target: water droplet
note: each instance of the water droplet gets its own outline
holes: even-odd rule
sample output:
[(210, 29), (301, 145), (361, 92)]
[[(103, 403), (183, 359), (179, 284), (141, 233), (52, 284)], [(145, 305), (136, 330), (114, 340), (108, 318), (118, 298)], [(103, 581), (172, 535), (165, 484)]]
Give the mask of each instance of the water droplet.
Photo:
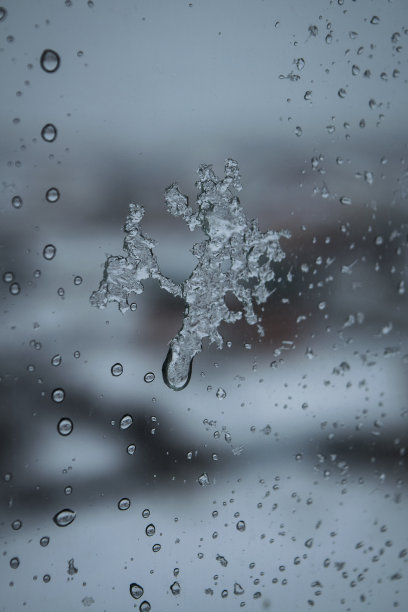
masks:
[(137, 304), (134, 302), (133, 301), (130, 305), (130, 309), (132, 312), (136, 311), (137, 307)]
[(131, 415), (124, 415), (121, 419), (120, 423), (120, 427), (122, 430), (126, 430), (127, 429), (132, 425), (133, 421), (133, 419)]
[(295, 134), (298, 138), (299, 137), (301, 136), (303, 132), (301, 127), (300, 126), (296, 126), (295, 130)]
[(0, 7), (0, 22), (4, 21), (6, 19), (7, 15), (7, 11), (4, 7)]
[(167, 386), (175, 391), (179, 391), (185, 388), (188, 384), (190, 380), (192, 371), (192, 364), (193, 360), (188, 352), (183, 352), (183, 347), (178, 346), (174, 348), (170, 347), (163, 365), (162, 372), (164, 381)]
[(150, 515), (150, 510), (148, 509), (144, 509), (142, 512), (143, 519), (144, 518), (148, 518)]
[(131, 504), (130, 500), (127, 498), (122, 498), (118, 503), (118, 509), (122, 511), (129, 509), (129, 508)]
[(58, 201), (60, 197), (60, 193), (58, 189), (54, 187), (48, 189), (45, 196), (47, 201), (51, 203), (57, 202)]
[(14, 282), (9, 285), (9, 291), (11, 294), (12, 295), (17, 295), (19, 294), (21, 290), (20, 286), (18, 282)]
[(312, 96), (312, 91), (309, 90), (305, 92), (304, 97), (305, 100), (310, 100)]
[(37, 279), (40, 278), (41, 274), (41, 271), (37, 269), (33, 273), (33, 277)]
[(60, 297), (64, 297), (65, 295), (65, 291), (61, 286), (59, 289), (58, 287), (57, 293)]
[(57, 131), (56, 127), (52, 124), (49, 123), (44, 126), (41, 131), (41, 135), (44, 141), (49, 142), (54, 142), (57, 136)]
[(246, 528), (246, 525), (244, 521), (243, 520), (239, 520), (236, 525), (236, 529), (241, 532), (244, 532)]
[(129, 455), (133, 455), (135, 453), (136, 447), (134, 444), (129, 444), (127, 448), (127, 452)]
[(16, 195), (16, 196), (13, 197), (11, 201), (13, 207), (17, 209), (20, 209), (23, 205), (23, 201), (21, 197)]
[(139, 607), (140, 612), (150, 612), (151, 608), (151, 606), (149, 602), (147, 601), (145, 601), (141, 603)]
[(161, 548), (161, 545), (157, 543), (158, 544), (154, 544), (152, 548), (153, 552), (159, 552)]
[(58, 423), (57, 429), (58, 429), (59, 434), (63, 436), (67, 436), (70, 435), (73, 429), (73, 422), (68, 418), (62, 418)]
[[(62, 358), (60, 354), (57, 354), (53, 356), (51, 360), (51, 364), (56, 367), (60, 365), (62, 361)], [(62, 401), (61, 399), (60, 401)]]
[(50, 539), (48, 536), (43, 536), (40, 540), (40, 544), (42, 547), (46, 547), (49, 543)]
[(17, 519), (12, 522), (11, 526), (13, 530), (18, 530), (20, 529), (22, 525), (22, 521), (18, 519)]
[(357, 76), (360, 72), (360, 69), (358, 65), (354, 64), (352, 67), (352, 72), (353, 76)]
[(68, 485), (68, 486), (65, 487), (64, 492), (67, 495), (71, 495), (72, 491), (72, 487)]
[(51, 260), (55, 257), (56, 252), (56, 248), (54, 245), (50, 244), (49, 244), (45, 246), (43, 250), (43, 256), (46, 260), (50, 261)]
[(227, 395), (226, 391), (223, 388), (219, 387), (216, 392), (216, 397), (221, 400), (224, 399)]
[(364, 178), (365, 182), (369, 184), (369, 185), (373, 184), (374, 177), (373, 179), (373, 173), (369, 171), (365, 171), (364, 174)]
[(2, 277), (4, 282), (6, 283), (10, 283), (14, 280), (14, 276), (13, 272), (5, 272)]
[(131, 595), (134, 599), (138, 599), (142, 597), (144, 590), (141, 586), (136, 583), (131, 583), (129, 589)]
[(52, 400), (57, 403), (61, 403), (65, 398), (65, 391), (61, 388), (56, 388), (52, 393)]
[(351, 198), (346, 196), (342, 196), (340, 199), (340, 203), (343, 205), (347, 205), (348, 206), (352, 204), (352, 202)]
[(298, 70), (300, 71), (304, 68), (305, 64), (305, 60), (302, 58), (298, 58), (295, 62), (295, 64)]
[(380, 18), (377, 16), (373, 16), (370, 21), (370, 22), (372, 25), (376, 25), (380, 23)]
[(74, 521), (76, 517), (76, 513), (72, 510), (68, 509), (63, 509), (54, 516), (53, 519), (56, 525), (62, 527), (68, 526), (69, 525)]
[(81, 358), (80, 357), (80, 350), (79, 352), (78, 350), (73, 353), (75, 359)]
[(340, 88), (338, 91), (338, 96), (341, 98), (345, 98), (347, 92), (346, 91), (344, 88)]
[(150, 524), (146, 527), (145, 531), (146, 535), (150, 537), (154, 535), (155, 533), (155, 526), (152, 524)]
[(40, 60), (40, 64), (44, 71), (51, 73), (55, 72), (59, 68), (60, 62), (60, 58), (58, 54), (54, 51), (50, 49), (43, 50)]
[(144, 379), (144, 380), (146, 383), (150, 383), (154, 381), (155, 380), (155, 376), (153, 372), (149, 372), (145, 374)]
[(313, 538), (309, 538), (309, 539), (305, 541), (305, 547), (310, 548), (313, 546)]
[(81, 284), (83, 280), (81, 276), (75, 276), (74, 279), (74, 285), (78, 286), (79, 285)]
[(331, 44), (333, 40), (333, 37), (331, 33), (330, 33), (326, 35), (325, 40), (326, 44)]
[(324, 310), (326, 307), (326, 302), (323, 301), (318, 303), (318, 309), (320, 310)]
[(116, 377), (121, 375), (123, 372), (123, 367), (121, 363), (114, 363), (116, 364), (112, 365), (111, 370), (112, 375)]
[(318, 27), (315, 25), (310, 25), (308, 29), (310, 36), (316, 37), (318, 34)]
[(181, 589), (179, 582), (175, 581), (170, 587), (170, 589), (173, 595), (178, 596), (176, 595), (180, 595)]
[(241, 595), (245, 592), (241, 585), (239, 583), (235, 582), (234, 585), (234, 594), (237, 595)]
[(13, 569), (17, 569), (19, 567), (20, 563), (19, 559), (18, 557), (14, 557), (10, 559), (10, 567)]
[(382, 245), (384, 241), (383, 237), (379, 235), (375, 239), (375, 244), (378, 245)]
[(198, 481), (201, 486), (206, 486), (210, 484), (209, 478), (207, 473), (205, 472), (199, 476)]
[(45, 583), (49, 583), (51, 579), (50, 575), (49, 574), (45, 574), (43, 577), (43, 582)]

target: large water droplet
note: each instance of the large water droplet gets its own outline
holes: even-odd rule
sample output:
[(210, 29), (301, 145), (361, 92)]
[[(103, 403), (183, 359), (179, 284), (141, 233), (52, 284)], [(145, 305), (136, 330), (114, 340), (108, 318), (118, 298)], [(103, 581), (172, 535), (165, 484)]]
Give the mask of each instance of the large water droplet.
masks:
[(241, 595), (245, 592), (241, 585), (239, 583), (235, 582), (234, 585), (234, 594), (237, 595)]
[(120, 427), (122, 430), (126, 430), (127, 429), (132, 425), (133, 421), (133, 419), (131, 415), (124, 415), (121, 419), (120, 423)]
[(54, 245), (50, 244), (49, 244), (45, 246), (43, 250), (43, 256), (45, 259), (50, 261), (51, 260), (55, 257), (56, 252), (56, 248)]
[(144, 588), (136, 583), (131, 583), (129, 589), (131, 595), (134, 599), (138, 599), (142, 597), (142, 596), (144, 592)]
[(155, 533), (155, 526), (152, 524), (150, 524), (146, 527), (145, 532), (148, 537), (149, 535), (149, 537), (154, 535)]
[(162, 372), (164, 381), (167, 386), (175, 391), (179, 391), (185, 388), (188, 384), (190, 380), (192, 371), (192, 365), (193, 359), (188, 355), (182, 353), (180, 347), (174, 348), (170, 347), (163, 365)]
[(176, 596), (180, 594), (181, 590), (181, 588), (179, 582), (175, 581), (170, 587), (172, 594)]
[(309, 538), (309, 539), (305, 541), (305, 546), (308, 548), (312, 548), (313, 544), (313, 538)]
[(68, 526), (69, 525), (74, 521), (76, 517), (76, 513), (73, 510), (69, 509), (63, 509), (54, 516), (53, 519), (56, 525), (62, 527)]
[(65, 396), (65, 391), (61, 388), (56, 388), (52, 393), (52, 400), (57, 403), (61, 403), (64, 400)]
[(121, 375), (123, 372), (123, 367), (121, 363), (114, 363), (116, 364), (112, 365), (111, 370), (112, 375), (116, 377)]
[(144, 509), (142, 512), (143, 519), (144, 518), (148, 518), (150, 515), (150, 510), (148, 509)]
[(380, 18), (377, 16), (373, 16), (370, 21), (370, 22), (372, 25), (376, 25), (380, 23)]
[(73, 429), (73, 422), (68, 418), (62, 418), (58, 423), (57, 429), (58, 429), (59, 434), (63, 436), (67, 436), (70, 435)]
[(58, 54), (54, 51), (50, 49), (43, 50), (40, 60), (40, 64), (44, 71), (51, 73), (55, 72), (59, 68), (60, 62), (60, 58)]
[(41, 135), (44, 141), (48, 142), (52, 142), (56, 139), (57, 135), (57, 131), (56, 127), (52, 124), (49, 123), (44, 126), (41, 131)]
[(123, 499), (119, 500), (118, 505), (119, 510), (123, 511), (129, 509), (129, 508), (131, 504), (130, 500), (127, 498), (121, 498)]
[(78, 286), (82, 283), (83, 280), (82, 277), (78, 275), (74, 277), (74, 283), (77, 287)]
[(53, 187), (49, 189), (48, 189), (46, 193), (46, 200), (51, 203), (57, 202), (59, 200), (60, 194), (58, 189)]

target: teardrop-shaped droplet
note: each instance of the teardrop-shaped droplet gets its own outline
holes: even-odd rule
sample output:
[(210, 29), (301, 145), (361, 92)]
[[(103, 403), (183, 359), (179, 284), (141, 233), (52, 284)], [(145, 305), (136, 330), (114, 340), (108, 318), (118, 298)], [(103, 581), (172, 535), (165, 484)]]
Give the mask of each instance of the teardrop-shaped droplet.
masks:
[(59, 366), (61, 364), (62, 360), (62, 358), (60, 354), (57, 354), (53, 356), (51, 360), (51, 364), (55, 367)]
[(57, 427), (58, 431), (62, 436), (66, 436), (70, 435), (73, 429), (73, 422), (68, 418), (62, 418), (58, 423)]
[(175, 581), (170, 587), (172, 594), (176, 596), (180, 594), (181, 590), (181, 588), (179, 582)]
[(179, 391), (185, 388), (188, 384), (190, 380), (192, 371), (192, 365), (193, 359), (188, 355), (184, 355), (177, 345), (177, 351), (175, 347), (170, 347), (163, 365), (162, 372), (164, 381), (167, 386), (175, 391)]
[(41, 131), (41, 135), (44, 141), (48, 142), (52, 142), (56, 139), (57, 135), (57, 131), (56, 127), (52, 124), (48, 123), (43, 127)]
[(46, 200), (51, 203), (57, 202), (59, 200), (60, 194), (58, 189), (54, 187), (52, 187), (47, 190), (46, 195)]
[(144, 593), (144, 588), (136, 583), (131, 583), (129, 588), (131, 596), (135, 599), (137, 599), (141, 598)]
[(44, 71), (51, 73), (55, 72), (59, 68), (60, 62), (60, 58), (58, 54), (54, 51), (50, 49), (43, 50), (40, 60), (40, 64)]
[(62, 527), (68, 526), (69, 525), (74, 521), (76, 517), (76, 513), (73, 510), (69, 509), (63, 509), (54, 516), (53, 519), (56, 525)]
[(45, 246), (43, 250), (43, 256), (46, 260), (50, 261), (51, 260), (55, 257), (56, 252), (56, 248), (54, 245), (50, 244), (49, 244)]

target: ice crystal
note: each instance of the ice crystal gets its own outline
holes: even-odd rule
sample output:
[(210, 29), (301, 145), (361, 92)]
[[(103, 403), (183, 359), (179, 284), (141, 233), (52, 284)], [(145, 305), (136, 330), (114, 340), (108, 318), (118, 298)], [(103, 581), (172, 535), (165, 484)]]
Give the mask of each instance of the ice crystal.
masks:
[[(253, 306), (265, 303), (274, 290), (273, 282), (275, 275), (270, 263), (281, 261), (285, 256), (279, 244), (280, 237), (289, 237), (289, 231), (259, 231), (257, 220), (248, 220), (235, 192), (242, 190), (238, 165), (233, 159), (226, 159), (224, 178), (216, 177), (211, 165), (201, 165), (198, 171), (196, 211), (189, 205), (188, 198), (181, 193), (177, 184), (172, 185), (165, 190), (165, 201), (167, 209), (173, 216), (183, 218), (191, 231), (199, 226), (207, 238), (193, 246), (192, 253), (199, 261), (188, 279), (178, 285), (162, 274), (153, 250), (156, 242), (142, 233), (140, 224), (144, 214), (144, 207), (131, 203), (125, 226), (124, 256), (109, 256), (105, 264), (104, 273), (98, 290), (92, 293), (90, 300), (92, 305), (103, 308), (110, 302), (117, 302), (122, 313), (128, 310), (130, 293), (143, 293), (143, 280), (150, 278), (157, 280), (161, 287), (173, 295), (181, 297), (186, 305), (182, 327), (172, 340), (163, 367), (163, 377), (166, 384), (174, 390), (181, 390), (189, 383), (194, 356), (202, 350), (202, 342), (205, 337), (221, 349), (223, 345), (223, 339), (218, 330), (221, 322), (233, 323), (244, 317), (250, 325), (257, 325), (258, 333), (263, 336), (263, 330)], [(232, 292), (242, 305), (242, 311), (234, 312), (227, 307), (225, 297)]]

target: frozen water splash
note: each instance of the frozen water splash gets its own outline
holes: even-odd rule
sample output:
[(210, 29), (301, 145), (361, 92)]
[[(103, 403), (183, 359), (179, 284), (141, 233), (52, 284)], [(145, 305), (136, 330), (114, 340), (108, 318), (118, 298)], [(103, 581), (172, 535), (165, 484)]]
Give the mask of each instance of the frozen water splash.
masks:
[[(235, 192), (242, 190), (238, 165), (233, 159), (227, 159), (223, 178), (216, 177), (211, 165), (202, 165), (198, 171), (199, 179), (196, 184), (198, 192), (195, 211), (189, 204), (188, 198), (181, 193), (177, 184), (172, 185), (165, 190), (165, 201), (167, 209), (173, 216), (182, 217), (191, 231), (198, 227), (205, 233), (207, 239), (194, 245), (192, 252), (198, 261), (189, 278), (180, 284), (176, 284), (161, 273), (154, 251), (155, 242), (142, 234), (140, 224), (144, 214), (143, 206), (132, 204), (125, 225), (124, 256), (111, 256), (107, 259), (99, 289), (92, 294), (90, 300), (92, 305), (103, 308), (110, 302), (117, 302), (122, 313), (128, 310), (130, 293), (143, 293), (142, 281), (149, 278), (156, 279), (161, 287), (173, 295), (181, 297), (186, 303), (184, 318), (181, 329), (171, 341), (168, 353), (163, 365), (163, 377), (166, 384), (176, 391), (186, 387), (191, 377), (193, 357), (202, 350), (202, 340), (207, 338), (219, 348), (223, 348), (223, 339), (218, 330), (221, 322), (233, 323), (243, 318), (251, 325), (257, 325), (258, 334), (263, 335), (263, 330), (253, 305), (265, 303), (274, 290), (273, 282), (275, 275), (271, 264), (282, 260), (285, 256), (279, 242), (281, 237), (290, 238), (288, 231), (259, 231), (257, 220), (248, 220)], [(234, 312), (226, 306), (225, 299), (228, 293), (232, 293), (242, 305), (242, 311)]]

